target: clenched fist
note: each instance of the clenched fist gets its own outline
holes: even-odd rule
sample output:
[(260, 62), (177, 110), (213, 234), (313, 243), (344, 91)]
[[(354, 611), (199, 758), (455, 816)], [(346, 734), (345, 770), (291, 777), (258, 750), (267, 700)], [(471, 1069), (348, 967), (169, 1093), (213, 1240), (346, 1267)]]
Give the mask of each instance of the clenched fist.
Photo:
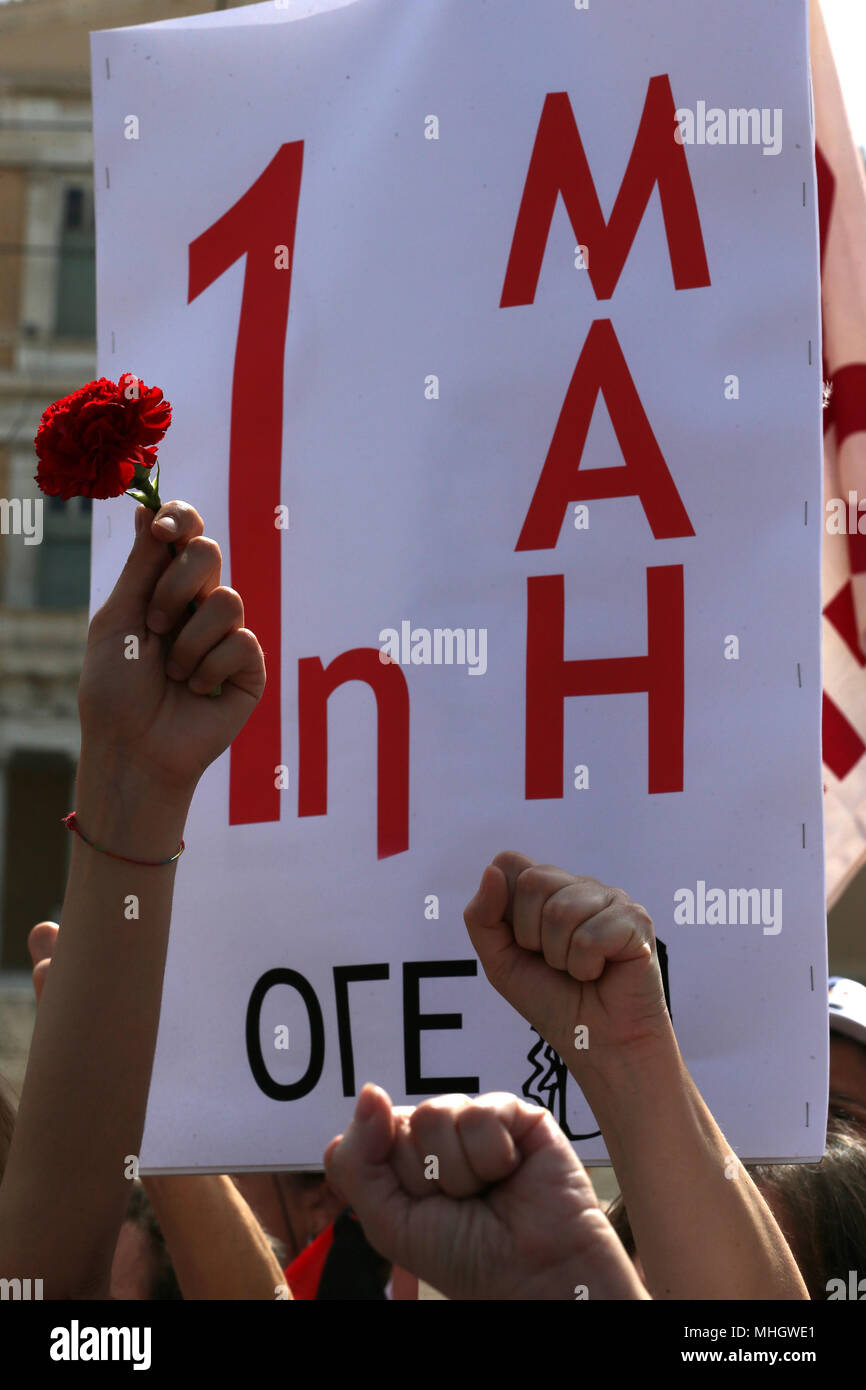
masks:
[[(265, 687), (263, 654), (255, 635), (245, 627), (243, 601), (237, 592), (220, 584), (221, 554), (217, 542), (204, 536), (203, 518), (187, 503), (175, 501), (165, 504), (156, 515), (143, 506), (137, 507), (135, 543), (112, 593), (91, 621), (79, 690), (83, 749), (113, 776), (136, 776), (169, 795), (176, 792), (189, 796), (206, 767), (227, 748), (254, 709)], [(207, 696), (221, 684), (221, 692), (215, 699)]]
[[(498, 855), (484, 871), (479, 889), (465, 909), (464, 920), (489, 982), (556, 1049), (577, 1079), (603, 1067), (614, 1055), (673, 1043), (651, 920), (647, 912), (620, 890), (509, 851)], [(585, 1045), (574, 1047), (577, 1028), (586, 1028)]]
[(639, 1299), (648, 1297), (618, 1239), (600, 1208), (587, 1174), (549, 1113), (503, 1093), (471, 1100), (464, 1096), (444, 1096), (413, 1108), (394, 1108), (384, 1090), (368, 1084), (362, 1091), (349, 1130), (329, 1145), (324, 1158), (329, 1182), (354, 1209), (370, 1242), (383, 1256), (416, 1274), (452, 1299)]

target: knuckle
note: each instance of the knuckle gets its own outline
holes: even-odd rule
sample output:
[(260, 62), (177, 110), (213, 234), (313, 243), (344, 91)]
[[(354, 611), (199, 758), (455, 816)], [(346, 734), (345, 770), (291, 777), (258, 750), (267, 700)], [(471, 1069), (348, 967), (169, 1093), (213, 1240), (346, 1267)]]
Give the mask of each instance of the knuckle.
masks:
[(163, 505), (162, 511), (169, 509), (183, 519), (192, 522), (201, 522), (202, 519), (196, 508), (188, 502), (182, 499), (173, 499)]
[(243, 621), (244, 608), (242, 599), (237, 591), (227, 586), (218, 586), (209, 597), (214, 598), (218, 597), (221, 606), (227, 614)]
[(533, 863), (528, 857), (515, 850), (505, 850), (497, 853), (491, 862), (507, 874), (511, 871), (516, 869), (518, 873), (522, 871)]
[(256, 673), (257, 677), (263, 681), (267, 681), (267, 666), (264, 655), (258, 640), (253, 632), (245, 628), (238, 628), (233, 635), (235, 643), (240, 642), (239, 659), (244, 660), (248, 668)]
[(429, 1132), (431, 1128), (437, 1127), (443, 1116), (443, 1107), (437, 1104), (433, 1099), (424, 1102), (415, 1109), (410, 1119), (410, 1127), (414, 1134), (420, 1131)]
[(652, 918), (644, 906), (637, 903), (629, 902), (625, 908), (635, 930), (645, 939), (652, 940), (654, 934)]
[(610, 888), (597, 879), (591, 876), (579, 875), (574, 877), (574, 883), (585, 893), (592, 893), (604, 895), (608, 898), (619, 890)]
[(632, 905), (627, 895), (617, 888), (606, 885), (597, 880), (586, 880), (587, 885), (591, 885), (590, 893), (592, 900), (594, 913), (599, 913), (608, 909)]
[(199, 563), (204, 563), (210, 566), (221, 565), (221, 550), (218, 544), (213, 538), (202, 536), (192, 536), (185, 546), (185, 552), (191, 559), (195, 559)]
[(612, 905), (615, 900), (617, 890), (610, 888), (599, 880), (589, 876), (575, 876), (573, 880), (573, 889), (579, 897), (583, 908), (593, 914), (599, 912)]
[(474, 1134), (491, 1132), (498, 1126), (500, 1105), (491, 1097), (485, 1104), (481, 1099), (468, 1104), (456, 1115), (456, 1125), (463, 1131), (470, 1131)]
[(547, 877), (547, 869), (543, 866), (533, 865), (519, 872), (516, 882), (516, 891), (530, 895), (534, 895), (542, 891), (546, 883)]
[(542, 925), (555, 929), (568, 927), (573, 924), (575, 917), (575, 905), (566, 894), (555, 894), (544, 903), (542, 911)]
[(519, 1108), (524, 1104), (512, 1093), (505, 1090), (486, 1092), (472, 1100), (473, 1105), (486, 1111), (509, 1111), (514, 1108)]

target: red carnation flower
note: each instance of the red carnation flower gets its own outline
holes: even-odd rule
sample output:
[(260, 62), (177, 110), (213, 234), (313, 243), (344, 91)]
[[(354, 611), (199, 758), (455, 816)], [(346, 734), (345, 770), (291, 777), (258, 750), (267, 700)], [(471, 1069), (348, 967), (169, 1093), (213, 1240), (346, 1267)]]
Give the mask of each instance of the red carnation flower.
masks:
[(103, 500), (124, 494), (134, 481), (143, 495), (131, 494), (151, 506), (159, 499), (147, 477), (157, 461), (156, 448), (171, 423), (171, 407), (158, 387), (148, 388), (130, 373), (124, 373), (116, 384), (103, 376), (50, 406), (44, 411), (35, 441), (39, 464), (35, 478), (43, 493), (67, 499), (80, 495)]
[[(157, 447), (171, 424), (172, 407), (158, 387), (148, 388), (131, 373), (124, 373), (117, 383), (103, 377), (49, 406), (43, 413), (34, 444), (39, 461), (35, 479), (43, 493), (67, 500), (79, 495), (104, 500), (126, 494), (156, 512), (161, 508)], [(190, 616), (196, 612), (197, 604), (191, 599), (187, 606)], [(167, 543), (172, 558), (178, 553), (174, 542)], [(210, 694), (218, 697), (222, 688), (220, 684)], [(154, 482), (149, 475), (155, 465), (157, 470)]]

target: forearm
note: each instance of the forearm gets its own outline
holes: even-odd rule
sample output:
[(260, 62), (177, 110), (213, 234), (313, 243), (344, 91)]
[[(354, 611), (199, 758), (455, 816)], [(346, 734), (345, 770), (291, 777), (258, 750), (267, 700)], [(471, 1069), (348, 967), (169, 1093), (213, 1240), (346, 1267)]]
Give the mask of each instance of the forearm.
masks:
[(551, 1300), (628, 1301), (648, 1301), (652, 1297), (643, 1284), (606, 1217), (598, 1208), (583, 1210), (581, 1222), (584, 1245), (579, 1253), (575, 1253), (568, 1266), (569, 1274), (561, 1279), (556, 1271), (551, 1272), (552, 1277), (546, 1279), (544, 1289), (540, 1296)]
[[(14, 1135), (0, 1196), (0, 1271), (4, 1276), (43, 1277), (46, 1298), (107, 1297), (111, 1260), (130, 1190), (123, 1171), (127, 1155), (138, 1155), (157, 1031), (176, 865), (147, 869), (101, 854), (75, 837), (57, 948), (41, 1001)], [(87, 837), (118, 854), (157, 861), (172, 855), (181, 839), (190, 797), (164, 799), (122, 770), (112, 773), (102, 757), (91, 760), (82, 752), (75, 809)]]
[(669, 1044), (655, 1046), (652, 1052), (605, 1062), (604, 1073), (580, 1078), (609, 1150), (650, 1292), (657, 1299), (803, 1299), (809, 1297), (793, 1257), (771, 1213), (745, 1169), (737, 1161), (684, 1065), (671, 1029)]
[(289, 1297), (282, 1269), (254, 1213), (227, 1176), (197, 1175), (145, 1179), (145, 1185), (161, 1227), (183, 1296), (187, 1300), (272, 1300), (279, 1294)]
[(288, 1211), (281, 1192), (279, 1174), (250, 1172), (241, 1174), (229, 1174), (230, 1179), (264, 1230), (284, 1245), (289, 1261), (296, 1256), (303, 1244), (303, 1238), (296, 1235), (291, 1223)]

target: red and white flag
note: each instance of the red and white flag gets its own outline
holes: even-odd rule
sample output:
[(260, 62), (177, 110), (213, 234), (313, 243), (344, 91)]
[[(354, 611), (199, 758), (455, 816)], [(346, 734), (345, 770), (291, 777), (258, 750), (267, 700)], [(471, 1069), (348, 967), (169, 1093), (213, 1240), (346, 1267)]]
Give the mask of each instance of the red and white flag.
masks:
[(842, 93), (818, 0), (812, 0), (810, 21), (821, 254), (824, 375), (832, 390), (824, 415), (823, 684), (823, 752), (825, 795), (826, 878), (828, 907), (834, 903), (866, 861), (866, 543), (866, 172), (847, 119)]

